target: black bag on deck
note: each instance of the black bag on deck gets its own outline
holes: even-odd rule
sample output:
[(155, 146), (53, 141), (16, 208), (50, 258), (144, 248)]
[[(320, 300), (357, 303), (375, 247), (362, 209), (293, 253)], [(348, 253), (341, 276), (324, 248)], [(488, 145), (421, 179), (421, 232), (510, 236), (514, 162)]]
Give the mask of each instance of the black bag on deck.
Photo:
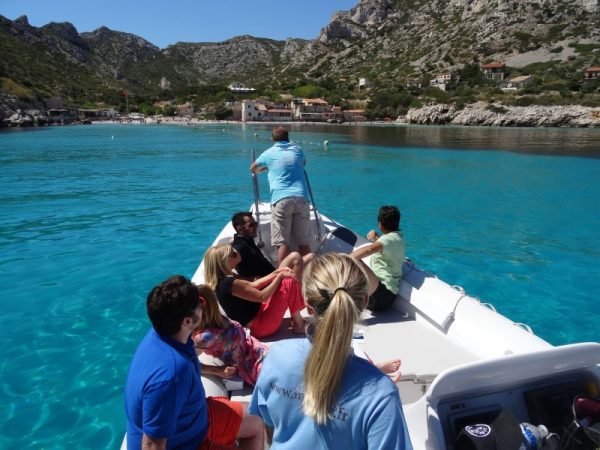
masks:
[(573, 420), (561, 438), (561, 446), (563, 450), (596, 450), (600, 449), (600, 399), (585, 395), (577, 395), (573, 402)]

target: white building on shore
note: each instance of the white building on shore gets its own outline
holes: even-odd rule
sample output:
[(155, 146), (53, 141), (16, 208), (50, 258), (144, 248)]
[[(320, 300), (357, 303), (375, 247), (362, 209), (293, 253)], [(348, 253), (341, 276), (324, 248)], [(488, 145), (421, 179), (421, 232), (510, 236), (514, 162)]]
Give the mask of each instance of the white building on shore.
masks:
[(313, 99), (307, 98), (295, 99), (291, 101), (291, 107), (294, 120), (303, 121), (312, 121), (319, 122), (331, 120), (340, 120), (342, 117), (342, 112), (340, 107), (330, 105), (328, 102), (320, 98), (315, 98)]
[[(289, 108), (281, 104), (275, 104), (265, 99), (243, 100), (242, 104), (241, 119), (244, 122), (254, 121), (285, 122), (295, 121), (316, 122), (337, 121), (342, 120), (343, 116), (341, 107), (331, 105), (325, 100), (318, 98), (311, 99), (307, 98), (298, 98), (292, 100)], [(352, 110), (349, 114), (353, 121), (363, 121), (364, 110)]]
[(238, 93), (248, 93), (256, 91), (256, 89), (254, 88), (248, 87), (243, 84), (239, 82), (234, 82), (230, 84), (229, 83), (228, 89), (233, 92)]
[(292, 110), (281, 106), (275, 105), (263, 99), (257, 99), (253, 100), (242, 100), (241, 118), (242, 122), (254, 121), (283, 122), (292, 121)]

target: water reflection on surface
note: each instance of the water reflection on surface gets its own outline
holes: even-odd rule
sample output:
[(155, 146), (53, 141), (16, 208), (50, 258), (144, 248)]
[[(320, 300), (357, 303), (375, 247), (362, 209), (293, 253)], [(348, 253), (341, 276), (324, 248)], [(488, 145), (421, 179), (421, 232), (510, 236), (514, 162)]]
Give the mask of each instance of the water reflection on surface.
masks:
[[(437, 148), (473, 150), (500, 150), (524, 153), (592, 157), (596, 158), (600, 157), (600, 129), (544, 128), (473, 127), (451, 126), (364, 125), (360, 126), (316, 124), (312, 125), (290, 124), (291, 131), (306, 131), (338, 134), (335, 138), (342, 141), (330, 141), (330, 143), (349, 143), (396, 147)], [(273, 125), (259, 125), (260, 128), (270, 129)]]

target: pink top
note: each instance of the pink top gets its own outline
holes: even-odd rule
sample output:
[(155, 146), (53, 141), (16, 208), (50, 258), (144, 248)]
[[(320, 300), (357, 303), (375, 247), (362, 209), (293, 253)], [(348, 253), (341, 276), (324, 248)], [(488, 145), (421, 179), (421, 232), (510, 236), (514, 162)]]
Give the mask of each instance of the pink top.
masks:
[(255, 338), (246, 333), (246, 331), (238, 322), (224, 317), (228, 325), (224, 328), (209, 328), (193, 334), (193, 340), (197, 348), (201, 349), (207, 354), (222, 360), (226, 366), (233, 366), (237, 367), (239, 376), (248, 384), (255, 385), (264, 358), (268, 351), (268, 347)]

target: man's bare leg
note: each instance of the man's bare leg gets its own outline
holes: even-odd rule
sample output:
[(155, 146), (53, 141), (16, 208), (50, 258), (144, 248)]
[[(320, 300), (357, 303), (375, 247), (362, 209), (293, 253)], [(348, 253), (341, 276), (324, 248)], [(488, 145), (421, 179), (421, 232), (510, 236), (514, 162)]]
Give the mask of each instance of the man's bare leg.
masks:
[(240, 448), (244, 450), (264, 450), (265, 434), (265, 427), (261, 418), (257, 416), (251, 415), (247, 412), (247, 404), (244, 404), (244, 415), (237, 436)]
[(301, 281), (303, 270), (303, 259), (298, 252), (291, 252), (286, 256), (280, 264), (278, 268), (288, 267), (293, 271), (299, 283)]
[(302, 256), (297, 252), (290, 252), (284, 259), (280, 264), (278, 268), (286, 267), (290, 268), (296, 276), (298, 282), (301, 283), (303, 271), (305, 266), (317, 256), (313, 253), (309, 253), (303, 256)]
[(303, 264), (305, 266), (316, 257), (316, 254), (311, 252), (302, 256)]
[(284, 260), (290, 253), (290, 251), (289, 247), (285, 244), (279, 244), (277, 248), (278, 263), (280, 267), (282, 265), (281, 264)]

